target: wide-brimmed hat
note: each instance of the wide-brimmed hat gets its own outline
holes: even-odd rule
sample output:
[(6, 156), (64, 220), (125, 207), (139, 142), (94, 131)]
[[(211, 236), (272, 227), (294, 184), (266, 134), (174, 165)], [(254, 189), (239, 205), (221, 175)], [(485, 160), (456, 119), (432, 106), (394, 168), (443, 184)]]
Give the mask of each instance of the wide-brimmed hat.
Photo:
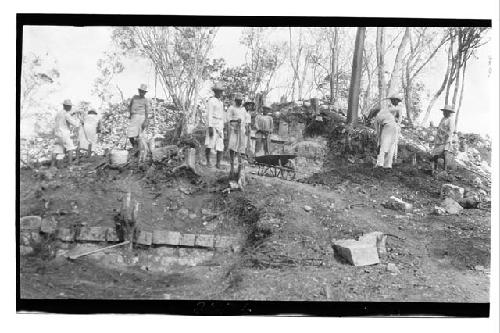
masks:
[(217, 82), (213, 85), (212, 90), (224, 91), (224, 87), (222, 83), (218, 82)]
[(390, 95), (385, 99), (396, 99), (400, 101), (404, 100), (403, 99), (401, 95), (396, 93), (394, 93)]
[(455, 111), (451, 105), (445, 105), (445, 107), (440, 110), (445, 111), (447, 111), (453, 113), (455, 113)]
[(63, 105), (72, 106), (72, 103), (70, 99), (67, 99), (63, 101)]
[(147, 91), (145, 92), (149, 91), (146, 89), (148, 89), (146, 84), (141, 84), (139, 88), (138, 89), (143, 91)]

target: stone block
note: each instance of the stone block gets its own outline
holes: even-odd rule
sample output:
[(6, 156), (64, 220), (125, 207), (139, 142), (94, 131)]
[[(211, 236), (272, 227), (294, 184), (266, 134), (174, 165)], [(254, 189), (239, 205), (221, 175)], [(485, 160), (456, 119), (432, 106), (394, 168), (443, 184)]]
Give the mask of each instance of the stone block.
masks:
[(191, 247), (195, 245), (195, 234), (182, 234), (179, 245), (184, 246), (189, 246)]
[(171, 256), (169, 257), (175, 256), (176, 249), (175, 248), (165, 247), (161, 247), (155, 249), (154, 253), (159, 256)]
[(119, 242), (120, 240), (117, 233), (115, 228), (113, 227), (109, 227), (107, 228), (106, 229), (106, 241), (109, 242)]
[(54, 234), (57, 228), (57, 221), (53, 218), (47, 219), (49, 218), (44, 218), (46, 219), (43, 219), (42, 218), (40, 231), (43, 233), (48, 234)]
[(135, 243), (141, 245), (151, 246), (152, 244), (153, 234), (152, 232), (148, 232), (143, 230), (137, 229), (135, 236)]
[(20, 245), (20, 255), (23, 256), (31, 254), (34, 250), (32, 247), (28, 246), (26, 246)]
[(31, 246), (36, 243), (40, 242), (41, 238), (39, 233), (35, 231), (21, 231), (20, 236), (20, 244), (24, 246)]
[(216, 235), (218, 236), (215, 236), (215, 247), (218, 248), (229, 248), (233, 245), (236, 245), (237, 243), (237, 239), (233, 237)]
[(163, 230), (155, 230), (152, 234), (152, 243), (156, 245), (169, 245), (174, 246), (179, 245), (181, 237), (181, 234), (178, 232)]
[(362, 242), (370, 246), (376, 247), (379, 255), (384, 254), (387, 252), (386, 247), (386, 243), (387, 235), (381, 232), (376, 231), (378, 232), (373, 232), (365, 234), (359, 237), (358, 241)]
[(353, 240), (341, 240), (334, 242), (334, 248), (339, 255), (346, 260), (351, 264), (355, 266), (360, 266), (371, 265), (380, 263), (377, 248), (365, 242), (361, 242)]
[(107, 229), (106, 227), (81, 227), (76, 238), (77, 241), (106, 241), (106, 237)]
[(212, 235), (200, 234), (196, 236), (195, 245), (201, 247), (207, 247), (211, 248), (214, 247), (214, 236)]
[(456, 201), (451, 198), (447, 197), (441, 204), (441, 205), (448, 214), (455, 215), (459, 214), (463, 209), (463, 207)]
[(62, 228), (58, 228), (56, 232), (56, 238), (62, 241), (70, 242), (74, 241), (75, 237), (75, 233), (74, 229), (70, 228), (64, 228), (60, 227)]
[(464, 194), (464, 188), (451, 184), (447, 183), (449, 184), (444, 184), (441, 186), (441, 190), (440, 194), (442, 199), (450, 198), (456, 201), (457, 201), (463, 198)]
[(385, 203), (384, 202), (384, 207), (386, 208), (407, 212), (411, 211), (413, 209), (413, 205), (393, 196), (391, 196), (389, 200)]
[(41, 224), (42, 220), (40, 216), (25, 216), (20, 218), (20, 229), (23, 230), (38, 230), (41, 228)]

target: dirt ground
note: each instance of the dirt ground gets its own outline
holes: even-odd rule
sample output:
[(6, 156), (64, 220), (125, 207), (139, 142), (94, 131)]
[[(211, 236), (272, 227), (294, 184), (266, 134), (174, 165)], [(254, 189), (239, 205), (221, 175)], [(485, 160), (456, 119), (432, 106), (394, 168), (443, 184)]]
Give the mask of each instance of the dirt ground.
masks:
[[(249, 180), (244, 192), (221, 193), (226, 173), (199, 168), (204, 177), (148, 177), (148, 172), (139, 169), (93, 172), (90, 161), (84, 166), (59, 171), (51, 178), (29, 170), (20, 170), (21, 215), (53, 216), (60, 224), (112, 225), (120, 199), (129, 189), (142, 204), (140, 225), (147, 229), (165, 229), (192, 232), (208, 231), (219, 234), (246, 234), (247, 240), (241, 252), (216, 254), (211, 260), (195, 267), (179, 267), (167, 273), (154, 273), (137, 270), (104, 269), (87, 258), (72, 262), (47, 255), (40, 249), (33, 254), (21, 258), (20, 273), (21, 298), (92, 298), (260, 300), (345, 301), (394, 301), (489, 302), (490, 232), (490, 209), (468, 209), (456, 216), (436, 216), (429, 213), (439, 201), (440, 185), (447, 182), (471, 188), (474, 175), (456, 171), (442, 179), (405, 166), (396, 166), (392, 171), (384, 172), (362, 164), (327, 164), (323, 171), (299, 182), (259, 176), (248, 170)], [(331, 246), (334, 239), (354, 238), (364, 232), (381, 231), (398, 237), (388, 236), (388, 252), (377, 266), (354, 267), (336, 257)], [(384, 208), (381, 204), (392, 195), (412, 203), (416, 209), (415, 213), (407, 214)], [(394, 274), (387, 270), (387, 263), (394, 263), (400, 271)], [(205, 210), (222, 213), (215, 217), (206, 217)], [(304, 205), (313, 208), (307, 213)]]

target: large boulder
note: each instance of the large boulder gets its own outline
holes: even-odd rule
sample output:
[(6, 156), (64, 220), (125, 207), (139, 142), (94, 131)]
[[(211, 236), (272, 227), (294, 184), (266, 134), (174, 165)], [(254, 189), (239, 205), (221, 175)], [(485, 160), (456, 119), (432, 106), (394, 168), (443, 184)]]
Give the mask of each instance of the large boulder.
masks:
[(458, 202), (451, 198), (446, 198), (441, 204), (441, 205), (445, 210), (448, 214), (454, 215), (458, 215), (463, 209), (463, 208)]
[(464, 188), (451, 184), (447, 183), (449, 184), (444, 184), (441, 186), (441, 190), (440, 194), (442, 199), (450, 198), (456, 201), (461, 200), (464, 196)]

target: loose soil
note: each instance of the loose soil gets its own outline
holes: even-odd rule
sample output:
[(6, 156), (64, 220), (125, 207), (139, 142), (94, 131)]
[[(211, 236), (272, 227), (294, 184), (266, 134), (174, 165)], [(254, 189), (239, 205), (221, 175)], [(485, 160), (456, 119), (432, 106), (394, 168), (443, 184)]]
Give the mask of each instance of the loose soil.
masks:
[[(460, 170), (438, 178), (406, 166), (396, 166), (392, 171), (384, 172), (362, 164), (328, 164), (323, 171), (299, 182), (258, 176), (248, 169), (248, 184), (243, 192), (220, 193), (227, 184), (226, 173), (200, 167), (201, 177), (166, 177), (164, 173), (137, 168), (92, 172), (91, 161), (79, 168), (61, 170), (51, 179), (29, 170), (20, 170), (21, 215), (53, 216), (61, 224), (113, 225), (113, 218), (120, 206), (119, 200), (129, 190), (141, 204), (140, 226), (149, 230), (159, 229), (231, 235), (244, 234), (247, 240), (239, 253), (216, 253), (212, 259), (196, 267), (179, 267), (168, 273), (153, 273), (140, 270), (105, 269), (86, 258), (72, 262), (46, 255), (42, 249), (20, 259), (21, 298), (149, 298), (236, 300), (396, 301), (489, 302), (490, 232), (490, 209), (469, 209), (456, 216), (435, 216), (430, 214), (433, 207), (440, 202), (439, 191), (441, 184), (450, 182), (470, 189), (475, 175)], [(331, 246), (333, 240), (355, 237), (370, 231), (381, 231), (398, 237), (389, 236), (387, 242), (388, 252), (377, 266), (354, 267), (336, 257)], [(417, 210), (410, 214), (385, 209), (381, 204), (392, 195), (412, 203)], [(387, 269), (387, 263), (394, 263), (401, 272), (392, 275)], [(309, 212), (303, 209), (306, 204), (313, 209)], [(207, 215), (205, 211), (219, 212), (215, 215)]]

